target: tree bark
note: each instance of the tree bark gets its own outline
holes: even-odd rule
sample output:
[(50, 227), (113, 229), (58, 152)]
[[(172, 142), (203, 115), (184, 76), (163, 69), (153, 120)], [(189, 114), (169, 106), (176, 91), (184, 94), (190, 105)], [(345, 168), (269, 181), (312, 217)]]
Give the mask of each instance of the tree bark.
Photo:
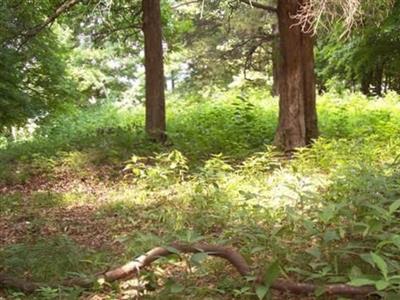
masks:
[(157, 142), (163, 142), (166, 140), (165, 99), (165, 83), (163, 63), (162, 34), (161, 19), (160, 0), (142, 0), (143, 16), (143, 28), (145, 47), (145, 101), (146, 113), (145, 128), (148, 135)]
[(279, 52), (279, 33), (278, 28), (276, 24), (274, 24), (272, 28), (274, 36), (275, 35), (276, 35), (273, 40), (272, 43), (272, 75), (273, 81), (271, 94), (273, 95), (271, 96), (278, 96), (279, 94), (279, 67), (280, 63), (279, 61), (280, 57)]
[(304, 33), (292, 17), (307, 0), (278, 0), (278, 20), (280, 36), (280, 48), (281, 56), (279, 88), (280, 99), (279, 104), (279, 122), (275, 138), (275, 145), (287, 152), (292, 152), (297, 148), (306, 146), (310, 144), (312, 140), (318, 137), (318, 132), (316, 106), (316, 90), (314, 68), (313, 37), (308, 33)]
[(375, 69), (375, 79), (374, 94), (380, 97), (382, 96), (383, 75), (384, 73), (384, 66), (385, 65), (378, 63)]
[(365, 73), (364, 73), (361, 78), (361, 91), (364, 95), (369, 96), (371, 95), (370, 89), (371, 77), (371, 72), (369, 71)]
[(171, 90), (172, 92), (175, 91), (175, 71), (173, 70), (171, 70), (171, 76), (170, 74), (171, 78)]
[(316, 82), (314, 70), (315, 66), (314, 61), (314, 38), (309, 34), (301, 33), (302, 41), (302, 52), (303, 74), (303, 85), (304, 93), (303, 98), (305, 110), (306, 138), (306, 145), (311, 144), (313, 140), (317, 138), (319, 134), (318, 125), (316, 106)]

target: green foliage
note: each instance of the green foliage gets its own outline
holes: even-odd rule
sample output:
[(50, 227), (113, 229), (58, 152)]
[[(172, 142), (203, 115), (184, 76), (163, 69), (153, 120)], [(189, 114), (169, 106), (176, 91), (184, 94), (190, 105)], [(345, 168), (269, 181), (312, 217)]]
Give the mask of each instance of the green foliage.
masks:
[(41, 23), (43, 18), (51, 12), (55, 1), (41, 1), (40, 4), (33, 1), (26, 1), (19, 3), (12, 1), (3, 1), (0, 5), (0, 47), (0, 131), (3, 131), (4, 127), (12, 125), (22, 125), (30, 118), (42, 117), (60, 107), (66, 101), (72, 101), (76, 95), (72, 92), (74, 87), (72, 79), (66, 74), (66, 63), (68, 56), (68, 50), (60, 39), (62, 32), (46, 30), (38, 36), (30, 37), (23, 34), (29, 29)]
[[(146, 139), (142, 131), (142, 108), (117, 108), (110, 104), (96, 106), (54, 118), (39, 129), (30, 140), (10, 143), (0, 152), (3, 178), (13, 177), (17, 162), (18, 170), (27, 170), (27, 181), (33, 169), (37, 177), (48, 173), (50, 182), (57, 181), (57, 172), (66, 172), (74, 177), (91, 178), (106, 164), (119, 173), (126, 166), (125, 177), (115, 181), (106, 181), (109, 185), (99, 201), (89, 202), (96, 207), (96, 215), (101, 220), (115, 220), (109, 227), (114, 233), (107, 236), (111, 241), (124, 246), (126, 256), (118, 256), (118, 260), (125, 261), (157, 245), (164, 245), (176, 240), (233, 245), (266, 276), (258, 287), (254, 287), (254, 279), (240, 280), (228, 277), (223, 262), (206, 258), (203, 254), (187, 257), (179, 253), (183, 261), (174, 256), (167, 262), (180, 269), (188, 262), (191, 267), (189, 271), (167, 276), (162, 271), (167, 260), (161, 260), (146, 277), (157, 290), (146, 297), (161, 298), (224, 298), (268, 297), (270, 283), (279, 275), (321, 283), (348, 282), (354, 285), (374, 284), (384, 298), (400, 292), (398, 252), (400, 248), (399, 226), (400, 196), (399, 190), (400, 176), (399, 150), (400, 144), (400, 102), (397, 94), (392, 93), (381, 99), (370, 100), (359, 94), (327, 94), (317, 99), (322, 135), (310, 148), (299, 149), (292, 160), (286, 160), (270, 145), (276, 123), (276, 102), (255, 89), (244, 94), (233, 90), (226, 94), (217, 94), (211, 99), (193, 97), (171, 100), (169, 108), (169, 144), (159, 146)], [(37, 192), (27, 198), (20, 195), (9, 195), (0, 198), (1, 215), (15, 221), (23, 213), (30, 223), (28, 239), (33, 240), (47, 221), (39, 214), (43, 209), (48, 214), (60, 207), (96, 198), (83, 192), (75, 195)], [(35, 246), (27, 243), (1, 250), (17, 253), (15, 261), (9, 258), (6, 264), (37, 274), (67, 274), (60, 269), (90, 274), (89, 267), (81, 267), (61, 260), (57, 270), (49, 270), (21, 254), (28, 249), (39, 253)], [(65, 248), (71, 247), (65, 242), (57, 242)], [(39, 242), (40, 247), (49, 247)]]
[(369, 12), (370, 8), (367, 7), (368, 18), (365, 18), (362, 25), (350, 33), (345, 38), (343, 35), (343, 23), (337, 23), (327, 35), (322, 35), (318, 42), (319, 46), (317, 50), (317, 62), (316, 66), (319, 83), (321, 89), (331, 89), (339, 91), (343, 91), (347, 88), (351, 88), (357, 90), (361, 88), (363, 92), (369, 95), (379, 95), (390, 90), (400, 91), (400, 83), (395, 74), (399, 73), (400, 38), (399, 31), (400, 21), (399, 17), (400, 7), (400, 1), (393, 1), (393, 7), (387, 12), (387, 3), (379, 2), (380, 8), (375, 7), (374, 12)]
[(2, 267), (9, 272), (19, 276), (28, 270), (34, 271), (31, 275), (35, 281), (44, 281), (50, 283), (58, 282), (63, 278), (74, 272), (78, 272), (82, 270), (82, 265), (81, 261), (87, 257), (87, 254), (78, 246), (66, 236), (57, 236), (52, 238), (40, 239), (34, 245), (16, 244), (10, 246), (4, 249), (0, 252), (0, 259), (2, 262)]
[(147, 180), (150, 185), (163, 187), (183, 180), (188, 170), (187, 159), (178, 150), (174, 150), (169, 153), (165, 153), (159, 154), (154, 157), (139, 157), (134, 154), (124, 169), (126, 171), (131, 171), (136, 178)]
[(179, 1), (176, 1), (175, 20), (175, 27), (180, 29), (179, 37), (182, 42), (175, 44), (172, 56), (177, 59), (168, 62), (169, 68), (175, 71), (179, 90), (183, 92), (208, 89), (216, 87), (227, 88), (233, 83), (239, 85), (257, 86), (265, 88), (268, 84), (267, 80), (271, 77), (271, 71), (267, 76), (266, 74), (271, 68), (271, 46), (274, 32), (273, 26), (277, 21), (273, 14), (267, 14), (263, 10), (255, 9), (239, 1), (217, 1), (191, 2), (185, 5), (179, 5)]

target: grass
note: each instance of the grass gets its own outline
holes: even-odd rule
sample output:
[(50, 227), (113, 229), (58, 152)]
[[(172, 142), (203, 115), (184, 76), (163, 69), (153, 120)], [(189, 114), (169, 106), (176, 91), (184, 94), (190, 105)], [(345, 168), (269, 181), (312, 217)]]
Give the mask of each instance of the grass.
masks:
[[(334, 282), (370, 283), (375, 285), (387, 299), (400, 293), (399, 225), (400, 189), (400, 104), (398, 95), (390, 94), (382, 99), (367, 99), (357, 94), (340, 95), (326, 94), (318, 100), (321, 136), (311, 148), (301, 149), (291, 161), (286, 160), (270, 145), (276, 124), (277, 102), (258, 91), (251, 90), (246, 93), (235, 91), (218, 94), (212, 100), (193, 97), (172, 100), (169, 104), (169, 145), (160, 146), (147, 141), (142, 131), (143, 113), (142, 109), (124, 109), (106, 105), (83, 111), (73, 111), (46, 124), (32, 137), (26, 140), (9, 143), (0, 152), (0, 181), (6, 192), (0, 199), (0, 226), (7, 228), (8, 239), (2, 238), (0, 256), (2, 269), (45, 282), (58, 281), (67, 276), (90, 274), (102, 268), (124, 262), (156, 245), (164, 245), (176, 239), (191, 242), (204, 240), (210, 243), (233, 245), (260, 271), (274, 261), (282, 276), (323, 283)], [(254, 297), (254, 289), (248, 282), (240, 279), (220, 261), (209, 259), (191, 271), (184, 262), (172, 258), (168, 264), (162, 262), (143, 275), (146, 291), (140, 290), (144, 298), (155, 299), (243, 299)], [(89, 292), (109, 299), (132, 296), (137, 282)], [(40, 299), (56, 299), (61, 296), (76, 299), (81, 291), (48, 289), (31, 296)], [(9, 299), (20, 297), (17, 292), (7, 291)], [(273, 295), (279, 300), (283, 295)]]

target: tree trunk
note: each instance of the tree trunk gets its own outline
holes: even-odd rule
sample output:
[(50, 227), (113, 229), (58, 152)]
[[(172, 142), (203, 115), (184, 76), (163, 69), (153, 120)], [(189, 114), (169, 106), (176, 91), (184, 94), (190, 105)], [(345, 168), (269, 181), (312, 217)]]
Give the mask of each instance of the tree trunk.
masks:
[(272, 28), (273, 34), (276, 35), (273, 40), (272, 43), (272, 75), (273, 81), (271, 94), (273, 95), (271, 96), (278, 96), (279, 94), (279, 67), (280, 63), (279, 61), (280, 57), (279, 52), (279, 33), (278, 28), (276, 24), (274, 24)]
[(142, 0), (143, 16), (143, 28), (145, 47), (145, 101), (146, 113), (145, 128), (148, 135), (157, 142), (164, 142), (166, 138), (165, 101), (165, 84), (163, 64), (162, 34), (161, 21), (160, 0)]
[(364, 95), (369, 96), (370, 96), (371, 93), (370, 92), (371, 73), (370, 71), (369, 71), (368, 71), (362, 75), (361, 80), (361, 91)]
[(171, 72), (171, 91), (173, 92), (175, 89), (175, 72), (173, 69)]
[(388, 74), (384, 74), (384, 93), (386, 94), (388, 92), (389, 86), (389, 79), (387, 75)]
[(383, 75), (384, 71), (384, 65), (379, 63), (378, 64), (375, 69), (375, 79), (374, 94), (380, 97), (382, 96)]
[(290, 17), (295, 15), (299, 8), (306, 0), (278, 0), (278, 14), (280, 38), (280, 48), (281, 56), (279, 88), (280, 99), (279, 104), (279, 122), (275, 138), (275, 145), (287, 152), (291, 152), (299, 147), (303, 147), (310, 144), (312, 140), (318, 137), (317, 117), (316, 108), (316, 91), (314, 69), (313, 37), (310, 34), (302, 32), (300, 27), (295, 25), (296, 21)]

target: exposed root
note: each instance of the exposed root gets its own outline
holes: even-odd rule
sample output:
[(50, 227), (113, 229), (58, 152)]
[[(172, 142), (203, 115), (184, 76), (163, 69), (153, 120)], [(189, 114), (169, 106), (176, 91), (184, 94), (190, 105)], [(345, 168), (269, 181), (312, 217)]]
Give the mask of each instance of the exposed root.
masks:
[[(167, 247), (156, 247), (144, 254), (122, 266), (103, 273), (99, 276), (95, 276), (93, 279), (77, 278), (65, 281), (60, 285), (65, 286), (76, 286), (84, 288), (90, 288), (97, 282), (102, 281), (110, 283), (116, 281), (139, 275), (140, 271), (144, 268), (150, 265), (159, 258), (168, 256), (175, 253), (172, 248), (181, 253), (196, 253), (203, 252), (211, 256), (219, 257), (228, 261), (237, 270), (240, 275), (245, 276), (251, 274), (251, 269), (243, 257), (233, 248), (222, 246), (205, 244), (205, 243), (191, 245), (176, 242)], [(309, 283), (299, 283), (288, 280), (279, 279), (274, 281), (271, 286), (272, 289), (284, 292), (289, 292), (295, 294), (313, 294), (320, 286)], [(356, 287), (345, 284), (331, 284), (323, 286), (327, 295), (344, 295), (351, 296), (372, 294), (377, 291), (371, 286)], [(17, 279), (6, 274), (0, 272), (0, 287), (5, 287), (18, 289), (26, 293), (31, 293), (44, 285), (27, 281), (22, 279)]]

